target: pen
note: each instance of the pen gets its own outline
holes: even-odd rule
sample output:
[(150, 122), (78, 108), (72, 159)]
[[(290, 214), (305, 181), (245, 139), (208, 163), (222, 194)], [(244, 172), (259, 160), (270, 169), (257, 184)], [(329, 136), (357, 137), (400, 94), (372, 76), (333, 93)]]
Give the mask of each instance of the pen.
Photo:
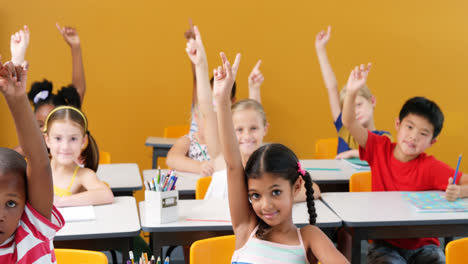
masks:
[(169, 264), (169, 257), (166, 257), (164, 263), (165, 264)]
[(161, 260), (159, 256), (158, 255), (157, 264), (161, 264)]
[(158, 168), (157, 181), (158, 185), (160, 183), (160, 179), (161, 171), (159, 165)]
[(143, 253), (145, 263), (149, 262), (148, 261), (148, 258), (147, 253)]
[(175, 185), (177, 181), (178, 177), (176, 176), (173, 182), (172, 186), (170, 190), (175, 190), (175, 186), (177, 185)]
[(152, 181), (149, 182), (150, 189), (151, 191), (155, 190), (155, 187)]
[(199, 143), (197, 141), (196, 143), (199, 149), (202, 153), (205, 159), (205, 160), (209, 160), (206, 153), (205, 152), (201, 147)]
[(145, 189), (146, 190), (151, 190), (149, 185), (147, 181), (144, 181)]
[(130, 259), (132, 264), (134, 264), (134, 259), (133, 252), (131, 251), (129, 251), (129, 257)]
[(459, 168), (460, 163), (462, 156), (462, 154), (459, 155), (459, 156), (457, 165), (453, 181), (453, 184), (456, 184), (456, 181)]

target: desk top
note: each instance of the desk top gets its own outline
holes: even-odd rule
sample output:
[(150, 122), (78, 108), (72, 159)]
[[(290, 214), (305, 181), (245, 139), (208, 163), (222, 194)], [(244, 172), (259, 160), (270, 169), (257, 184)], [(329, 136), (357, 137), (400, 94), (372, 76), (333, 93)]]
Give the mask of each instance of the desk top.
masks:
[(177, 139), (178, 138), (173, 138), (155, 137), (148, 137), (145, 142), (145, 145), (148, 146), (157, 147), (162, 148), (160, 147), (167, 148), (171, 148)]
[(140, 225), (135, 198), (128, 196), (122, 196), (113, 198), (115, 199), (113, 204), (94, 206), (96, 220), (91, 221), (75, 222), (66, 223), (66, 224), (57, 234), (54, 240), (73, 240), (92, 239), (120, 237), (130, 237), (139, 235), (140, 231)]
[(322, 193), (322, 199), (343, 221), (345, 225), (353, 227), (388, 226), (413, 225), (453, 224), (468, 224), (468, 212), (444, 212), (442, 213), (418, 212), (414, 206), (404, 199), (402, 192), (350, 192), (348, 193)]
[[(160, 232), (211, 231), (232, 230), (232, 226), (230, 220), (229, 208), (226, 200), (219, 200), (214, 199), (210, 200), (179, 200), (179, 219), (177, 222), (162, 224), (158, 224), (150, 226), (146, 225), (145, 216), (145, 201), (139, 202), (140, 217), (143, 231), (152, 232)], [(338, 227), (342, 225), (342, 221), (326, 206), (320, 200), (316, 200), (315, 204), (317, 215), (317, 226), (321, 228), (332, 227)], [(293, 211), (293, 222), (299, 227), (307, 225), (309, 216), (307, 211), (306, 202), (294, 204)]]
[(348, 183), (351, 175), (359, 172), (370, 171), (367, 169), (355, 169), (348, 163), (346, 161), (333, 159), (328, 160), (326, 159), (314, 159), (310, 160), (300, 160), (301, 166), (311, 174), (312, 180), (318, 184), (329, 183)]
[(101, 164), (98, 166), (97, 175), (99, 179), (108, 183), (113, 192), (125, 192), (138, 190), (142, 190), (142, 182), (139, 168), (136, 163), (123, 163), (121, 164)]

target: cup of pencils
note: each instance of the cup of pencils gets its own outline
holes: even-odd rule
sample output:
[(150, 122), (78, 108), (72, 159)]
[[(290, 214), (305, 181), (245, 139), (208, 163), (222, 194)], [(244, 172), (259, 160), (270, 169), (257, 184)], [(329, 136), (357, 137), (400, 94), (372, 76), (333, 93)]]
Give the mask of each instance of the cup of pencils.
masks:
[(177, 176), (175, 171), (169, 171), (167, 174), (163, 173), (159, 170), (157, 176), (148, 181), (145, 181), (145, 219), (147, 224), (161, 224), (178, 221), (178, 192), (175, 188), (177, 180)]

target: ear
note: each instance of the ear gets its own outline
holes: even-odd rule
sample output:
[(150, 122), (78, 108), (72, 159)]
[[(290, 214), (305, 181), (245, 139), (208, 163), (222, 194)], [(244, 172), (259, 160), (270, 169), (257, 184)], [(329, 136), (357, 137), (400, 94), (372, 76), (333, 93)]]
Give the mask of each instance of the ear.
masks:
[(376, 104), (376, 97), (375, 96), (371, 96), (370, 101), (373, 107), (375, 108)]
[(437, 142), (439, 140), (437, 138), (433, 138), (431, 141), (431, 146)]
[(265, 136), (266, 135), (270, 125), (271, 124), (267, 123), (266, 124), (264, 127), (264, 132), (263, 136)]
[(299, 176), (293, 186), (293, 193), (294, 197), (298, 194), (304, 184), (304, 180), (303, 180), (302, 176)]
[(49, 148), (50, 150), (50, 139), (47, 133), (44, 133), (44, 138), (48, 149)]
[(83, 139), (83, 142), (81, 148), (83, 150), (87, 147), (88, 143), (88, 136), (86, 133)]
[(395, 121), (395, 128), (397, 132), (399, 131), (401, 123), (399, 117), (397, 117)]
[(232, 99), (231, 97), (231, 103), (234, 104), (237, 100), (236, 96), (235, 95)]

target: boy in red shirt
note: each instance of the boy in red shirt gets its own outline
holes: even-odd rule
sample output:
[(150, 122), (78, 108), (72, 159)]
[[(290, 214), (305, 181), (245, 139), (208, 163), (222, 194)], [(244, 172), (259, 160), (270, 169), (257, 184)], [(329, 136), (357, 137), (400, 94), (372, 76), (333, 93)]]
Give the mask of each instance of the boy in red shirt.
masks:
[[(434, 143), (442, 128), (444, 119), (443, 115), (439, 107), (433, 102), (423, 97), (415, 97), (408, 100), (403, 106), (395, 124), (397, 132), (397, 142), (393, 143), (386, 137), (373, 134), (359, 124), (355, 117), (355, 100), (358, 91), (366, 82), (370, 67), (370, 63), (367, 67), (363, 65), (354, 69), (348, 80), (348, 95), (345, 99), (343, 113), (343, 123), (359, 144), (360, 159), (367, 161), (371, 167), (372, 173), (372, 191), (412, 191), (445, 190), (446, 198), (451, 201), (459, 198), (468, 196), (468, 176), (460, 171), (457, 177), (457, 183), (453, 183), (454, 169), (431, 156), (426, 155), (424, 151)], [(368, 254), (368, 263), (445, 263), (445, 257), (439, 246), (438, 238), (413, 238), (407, 239), (376, 240)]]

